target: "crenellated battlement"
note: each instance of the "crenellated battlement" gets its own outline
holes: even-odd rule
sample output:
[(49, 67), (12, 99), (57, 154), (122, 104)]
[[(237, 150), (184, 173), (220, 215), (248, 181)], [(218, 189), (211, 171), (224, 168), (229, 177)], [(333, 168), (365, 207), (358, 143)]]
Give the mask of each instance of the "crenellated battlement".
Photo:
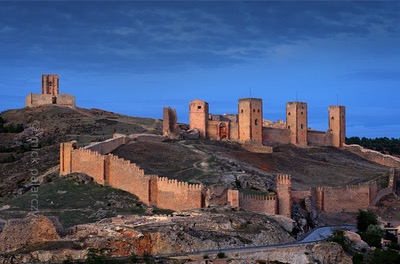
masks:
[(92, 177), (97, 183), (111, 186), (129, 192), (138, 196), (145, 204), (178, 211), (187, 209), (200, 208), (204, 206), (203, 189), (203, 184), (193, 184), (155, 175), (145, 175), (145, 171), (136, 164), (112, 154), (103, 155), (101, 152), (106, 152), (125, 142), (125, 136), (116, 136), (103, 142), (99, 142), (91, 145), (85, 148), (74, 149), (73, 143), (69, 142), (60, 144), (60, 175), (66, 175), (73, 172), (82, 172)]
[(251, 200), (266, 201), (276, 201), (276, 195), (248, 195), (241, 193), (239, 193), (240, 200), (241, 199)]
[(280, 185), (286, 185), (291, 186), (291, 175), (285, 174), (277, 174), (276, 177), (276, 182), (277, 186)]

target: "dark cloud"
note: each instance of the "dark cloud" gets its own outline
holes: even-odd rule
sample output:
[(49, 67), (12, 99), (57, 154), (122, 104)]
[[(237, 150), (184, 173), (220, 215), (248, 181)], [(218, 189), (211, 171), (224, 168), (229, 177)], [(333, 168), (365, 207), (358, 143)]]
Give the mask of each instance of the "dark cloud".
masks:
[(81, 61), (85, 61), (88, 68), (95, 70), (107, 61), (115, 70), (130, 69), (140, 71), (185, 69), (189, 66), (198, 67), (218, 67), (229, 64), (235, 64), (270, 55), (277, 45), (298, 43), (315, 39), (334, 38), (339, 35), (356, 36), (366, 36), (374, 29), (379, 28), (394, 34), (400, 23), (394, 10), (399, 10), (399, 3), (387, 3), (365, 2), (360, 3), (342, 2), (183, 2), (113, 2), (109, 1), (91, 2), (45, 2), (1, 3), (0, 20), (0, 27), (2, 47), (0, 53), (3, 59), (16, 66), (21, 66), (20, 57), (34, 61), (41, 60), (47, 64), (54, 63), (74, 67)]

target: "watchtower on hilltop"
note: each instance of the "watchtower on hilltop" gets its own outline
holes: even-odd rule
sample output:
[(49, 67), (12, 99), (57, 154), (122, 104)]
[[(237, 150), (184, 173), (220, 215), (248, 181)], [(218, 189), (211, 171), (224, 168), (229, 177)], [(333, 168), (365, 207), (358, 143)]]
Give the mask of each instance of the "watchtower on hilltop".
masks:
[(256, 98), (242, 98), (244, 99), (239, 99), (238, 104), (238, 124), (239, 122), (238, 129), (239, 129), (238, 134), (238, 140), (242, 142), (250, 142), (262, 144), (262, 129), (263, 125), (262, 106), (262, 99)]
[(303, 102), (288, 102), (286, 105), (286, 128), (290, 130), (290, 142), (295, 145), (302, 146), (307, 146), (308, 142), (307, 134), (308, 126), (307, 107), (307, 103)]

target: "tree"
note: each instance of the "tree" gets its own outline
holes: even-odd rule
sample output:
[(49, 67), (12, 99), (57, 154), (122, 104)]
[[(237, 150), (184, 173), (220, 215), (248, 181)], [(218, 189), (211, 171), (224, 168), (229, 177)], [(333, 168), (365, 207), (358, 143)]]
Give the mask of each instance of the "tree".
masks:
[(373, 254), (372, 258), (369, 263), (377, 263), (392, 264), (396, 264), (400, 263), (400, 255), (398, 252), (391, 250), (384, 250), (376, 249)]
[(369, 225), (377, 225), (378, 223), (376, 215), (372, 212), (371, 211), (363, 210), (360, 209), (358, 212), (357, 217), (357, 228), (359, 232), (364, 232), (368, 230)]
[(381, 239), (384, 237), (385, 233), (378, 225), (369, 225), (367, 230), (365, 232), (361, 232), (361, 237), (369, 246), (373, 246), (379, 248), (381, 247)]

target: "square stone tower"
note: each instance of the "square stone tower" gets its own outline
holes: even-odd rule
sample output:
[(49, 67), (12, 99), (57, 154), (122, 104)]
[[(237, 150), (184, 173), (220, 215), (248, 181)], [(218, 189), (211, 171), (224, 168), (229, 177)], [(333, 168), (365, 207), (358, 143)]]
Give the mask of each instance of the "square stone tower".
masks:
[(190, 102), (189, 105), (190, 130), (191, 129), (197, 128), (199, 130), (200, 134), (200, 138), (206, 138), (207, 134), (207, 124), (209, 112), (208, 107), (208, 103), (197, 99)]
[(345, 142), (346, 134), (346, 123), (345, 118), (346, 120), (345, 111), (345, 106), (329, 106), (328, 110), (329, 116), (329, 131), (331, 131), (332, 135), (333, 146), (338, 147), (342, 147)]
[(42, 94), (50, 94), (54, 96), (59, 94), (59, 78), (58, 74), (43, 74), (42, 77)]
[(262, 144), (262, 128), (263, 124), (262, 105), (262, 99), (256, 98), (242, 98), (244, 99), (239, 99), (238, 104), (238, 140), (242, 142), (250, 142)]
[(278, 207), (278, 214), (280, 215), (284, 215), (288, 217), (291, 217), (291, 175), (280, 174), (276, 176), (276, 187), (277, 191)]
[(290, 130), (291, 135), (290, 138), (291, 144), (302, 146), (307, 146), (307, 134), (308, 126), (307, 107), (307, 103), (303, 102), (288, 102), (286, 105), (286, 128)]

